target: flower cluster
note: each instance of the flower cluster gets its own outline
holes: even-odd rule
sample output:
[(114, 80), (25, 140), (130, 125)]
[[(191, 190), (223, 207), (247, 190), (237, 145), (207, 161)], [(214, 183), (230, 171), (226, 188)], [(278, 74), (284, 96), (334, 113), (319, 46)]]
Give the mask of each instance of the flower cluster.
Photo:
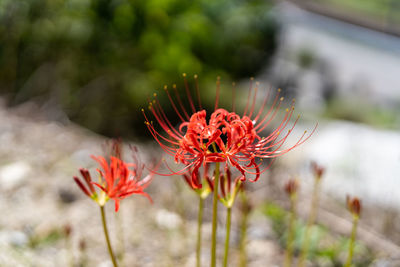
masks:
[[(297, 122), (298, 117), (289, 129), (288, 125), (294, 112), (294, 100), (286, 111), (282, 121), (267, 137), (260, 137), (263, 130), (269, 125), (276, 115), (284, 98), (279, 96), (279, 89), (270, 109), (264, 113), (264, 109), (270, 94), (265, 97), (260, 109), (256, 112), (255, 105), (257, 96), (258, 84), (254, 89), (250, 88), (247, 104), (244, 112), (241, 116), (234, 112), (230, 112), (222, 108), (218, 108), (219, 90), (219, 79), (217, 83), (217, 92), (215, 108), (207, 121), (207, 112), (201, 108), (200, 100), (198, 100), (200, 111), (196, 109), (185, 80), (186, 92), (192, 115), (185, 108), (174, 85), (178, 106), (175, 102), (167, 87), (164, 88), (171, 104), (181, 121), (179, 128), (175, 129), (163, 110), (156, 97), (148, 106), (155, 119), (167, 135), (163, 135), (156, 129), (143, 110), (148, 129), (160, 146), (170, 155), (174, 157), (175, 162), (186, 165), (182, 170), (176, 172), (167, 167), (173, 174), (191, 173), (191, 183), (193, 188), (201, 188), (202, 184), (198, 175), (199, 168), (209, 163), (218, 162), (225, 164), (225, 172), (230, 165), (241, 173), (240, 179), (244, 181), (249, 176), (255, 177), (249, 181), (257, 181), (262, 172), (269, 168), (275, 158), (286, 153), (306, 141), (314, 133), (315, 127), (310, 135), (306, 136), (306, 131), (290, 148), (282, 148)], [(269, 165), (263, 168), (261, 167), (263, 159), (272, 159)], [(252, 90), (254, 92), (251, 100)]]
[[(97, 169), (99, 176), (99, 182), (93, 182), (90, 174), (87, 169), (81, 168), (80, 172), (86, 185), (77, 177), (73, 177), (77, 184), (84, 193), (95, 201), (101, 206), (104, 206), (109, 199), (113, 199), (115, 202), (115, 211), (118, 211), (119, 207), (119, 201), (124, 198), (133, 194), (138, 194), (146, 196), (151, 202), (151, 199), (149, 195), (143, 191), (151, 182), (153, 176), (151, 173), (142, 179), (141, 178), (144, 165), (139, 162), (134, 153), (134, 159), (137, 163), (127, 163), (116, 157), (111, 156), (109, 162), (104, 158), (100, 156), (93, 156), (91, 157), (100, 164), (101, 169)], [(96, 191), (94, 186), (100, 187), (100, 193)]]

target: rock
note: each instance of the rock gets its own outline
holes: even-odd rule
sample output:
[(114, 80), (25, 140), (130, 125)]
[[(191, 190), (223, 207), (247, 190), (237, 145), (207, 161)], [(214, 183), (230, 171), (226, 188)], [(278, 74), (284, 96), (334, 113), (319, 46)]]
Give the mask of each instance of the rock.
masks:
[(182, 220), (178, 214), (177, 216), (177, 214), (164, 209), (162, 209), (158, 211), (156, 215), (156, 221), (158, 226), (162, 228), (165, 228), (169, 230), (173, 230), (177, 228), (182, 224)]
[(106, 260), (108, 261), (103, 262), (98, 265), (100, 267), (112, 267), (113, 265), (111, 261), (110, 260)]
[(400, 266), (400, 260), (392, 259), (394, 260), (386, 259), (381, 259), (374, 261), (372, 264), (373, 267), (393, 267)]
[(26, 234), (20, 231), (1, 231), (0, 234), (0, 243), (2, 244), (9, 245), (17, 247), (27, 246), (29, 240)]
[(63, 189), (59, 189), (58, 192), (59, 200), (60, 198), (61, 202), (68, 204), (73, 203), (77, 198), (76, 194), (67, 189), (61, 188)]
[(0, 179), (1, 187), (7, 190), (13, 189), (23, 183), (23, 181), (27, 178), (29, 173), (30, 173), (31, 169), (30, 165), (28, 163), (20, 161), (21, 162), (15, 162), (8, 165), (4, 166), (0, 169)]

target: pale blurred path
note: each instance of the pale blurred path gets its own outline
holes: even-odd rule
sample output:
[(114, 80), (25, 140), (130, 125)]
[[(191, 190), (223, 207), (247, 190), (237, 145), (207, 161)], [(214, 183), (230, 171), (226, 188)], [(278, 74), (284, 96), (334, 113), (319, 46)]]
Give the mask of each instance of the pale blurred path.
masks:
[(288, 3), (284, 3), (277, 6), (277, 16), (283, 23), (282, 43), (288, 51), (294, 51), (302, 49), (307, 49), (330, 63), (335, 71), (338, 82), (340, 92), (348, 94), (356, 87), (361, 87), (360, 92), (356, 92), (362, 97), (366, 97), (382, 103), (400, 103), (400, 38), (390, 35), (374, 31), (308, 12)]

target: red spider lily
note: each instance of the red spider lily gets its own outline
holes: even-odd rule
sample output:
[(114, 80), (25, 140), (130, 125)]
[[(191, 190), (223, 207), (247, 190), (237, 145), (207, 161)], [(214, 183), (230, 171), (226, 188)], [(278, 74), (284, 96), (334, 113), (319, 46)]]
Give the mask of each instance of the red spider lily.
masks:
[[(143, 191), (151, 182), (153, 175), (151, 174), (140, 180), (144, 166), (142, 163), (141, 165), (135, 156), (135, 163), (126, 163), (120, 159), (112, 156), (110, 158), (110, 162), (100, 156), (90, 156), (100, 164), (101, 169), (97, 169), (100, 176), (100, 180), (99, 183), (93, 182), (89, 171), (85, 169), (80, 169), (81, 174), (87, 186), (86, 187), (79, 178), (75, 176), (74, 179), (80, 188), (84, 193), (95, 201), (101, 206), (104, 206), (109, 199), (113, 199), (115, 202), (115, 211), (117, 212), (119, 208), (119, 201), (124, 198), (133, 194), (138, 194), (146, 196), (151, 201), (152, 201), (149, 195)], [(97, 193), (93, 185), (94, 185), (101, 189), (100, 194)]]
[[(291, 147), (282, 149), (283, 145), (297, 123), (298, 117), (290, 127), (288, 126), (294, 111), (294, 101), (292, 101), (290, 108), (286, 109), (285, 116), (279, 125), (267, 137), (260, 137), (261, 132), (273, 121), (284, 99), (279, 96), (279, 89), (270, 108), (265, 113), (264, 109), (269, 98), (269, 93), (265, 98), (260, 108), (256, 112), (255, 105), (257, 97), (258, 83), (253, 91), (251, 84), (245, 111), (241, 116), (236, 113), (218, 107), (219, 91), (220, 83), (218, 78), (215, 108), (207, 122), (206, 111), (202, 110), (197, 82), (197, 76), (195, 76), (197, 96), (198, 95), (199, 110), (196, 109), (188, 88), (186, 79), (184, 74), (185, 88), (192, 115), (190, 116), (176, 90), (176, 86), (173, 87), (177, 104), (174, 101), (172, 96), (166, 87), (164, 88), (171, 104), (181, 121), (178, 129), (175, 128), (167, 117), (156, 97), (150, 104), (149, 108), (155, 119), (167, 135), (163, 135), (155, 129), (154, 125), (148, 118), (143, 109), (147, 127), (152, 135), (166, 153), (174, 157), (175, 162), (187, 165), (181, 170), (176, 172), (167, 167), (172, 172), (168, 175), (190, 173), (193, 187), (202, 188), (197, 174), (200, 167), (213, 162), (225, 163), (225, 171), (230, 166), (236, 168), (241, 174), (240, 180), (244, 181), (249, 174), (256, 177), (249, 181), (256, 181), (262, 172), (269, 168), (275, 158), (286, 153), (305, 142), (313, 133), (315, 129), (306, 137), (306, 131)], [(272, 159), (269, 165), (261, 169), (262, 159)], [(235, 109), (233, 99), (232, 109)], [(252, 91), (254, 92), (251, 101)]]

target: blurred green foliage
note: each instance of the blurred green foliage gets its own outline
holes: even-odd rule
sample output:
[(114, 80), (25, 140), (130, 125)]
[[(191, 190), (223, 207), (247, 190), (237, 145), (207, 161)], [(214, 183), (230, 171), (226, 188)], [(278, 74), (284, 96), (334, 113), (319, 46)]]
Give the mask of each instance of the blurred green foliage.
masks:
[(397, 129), (398, 125), (400, 125), (400, 118), (399, 107), (392, 108), (388, 107), (383, 108), (371, 105), (364, 99), (358, 98), (360, 99), (340, 99), (336, 97), (330, 100), (327, 104), (325, 111), (323, 115), (326, 117), (335, 119), (346, 120), (358, 123), (362, 123), (374, 126), (375, 127), (380, 128)]
[[(344, 236), (340, 236), (330, 231), (322, 225), (314, 224), (311, 229), (310, 234), (310, 250), (307, 258), (316, 266), (330, 266), (334, 267), (338, 266), (342, 266), (346, 259), (350, 239)], [(273, 202), (266, 202), (261, 208), (262, 213), (270, 219), (272, 224), (272, 228), (275, 233), (282, 248), (286, 248), (286, 240), (287, 236), (289, 212)], [(366, 266), (370, 266), (375, 256), (373, 252), (363, 244), (360, 242), (356, 242), (355, 249), (355, 255), (352, 267), (353, 266), (361, 267)], [(294, 241), (295, 257), (298, 257), (300, 252), (305, 232), (306, 232), (306, 223), (301, 220), (297, 220), (295, 226), (295, 239)]]
[(271, 16), (271, 1), (258, 0), (118, 0), (1, 0), (0, 8), (0, 92), (8, 95), (11, 105), (33, 99), (45, 103), (49, 101), (64, 110), (72, 120), (106, 135), (123, 135), (140, 134), (144, 129), (140, 108), (145, 107), (154, 90), (166, 84), (182, 81), (181, 73), (199, 74), (202, 91), (219, 75), (227, 82), (257, 74), (267, 63), (275, 49), (278, 26)]

